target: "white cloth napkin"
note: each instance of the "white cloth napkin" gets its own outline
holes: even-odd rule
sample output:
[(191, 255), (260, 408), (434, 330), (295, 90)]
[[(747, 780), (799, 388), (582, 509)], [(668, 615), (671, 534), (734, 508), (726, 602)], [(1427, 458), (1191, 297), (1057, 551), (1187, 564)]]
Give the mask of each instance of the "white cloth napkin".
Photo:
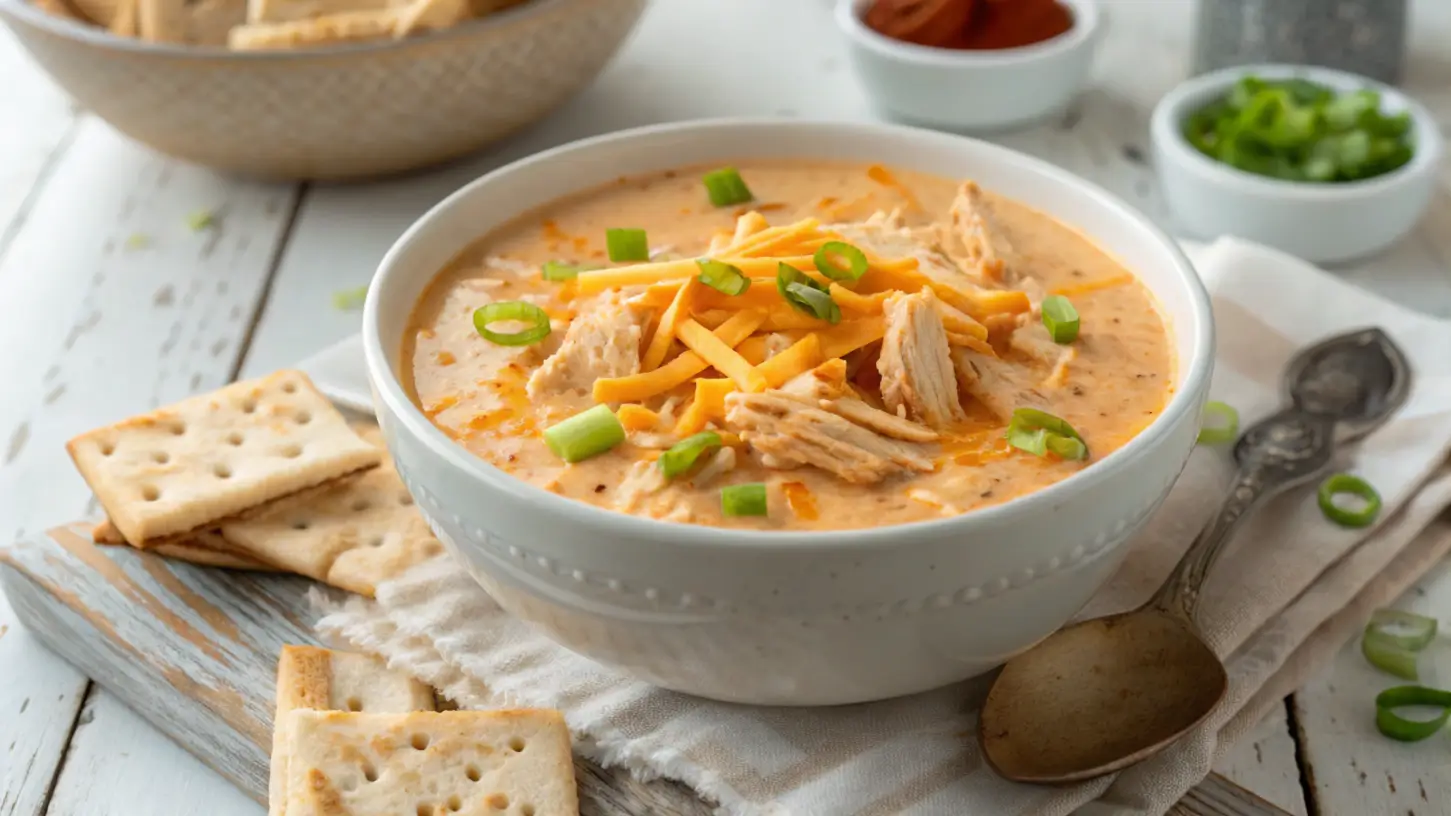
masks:
[[(461, 570), (443, 559), (379, 588), (376, 601), (355, 600), (331, 610), (318, 627), (332, 638), (381, 655), (468, 707), (541, 706), (563, 709), (583, 752), (607, 764), (623, 763), (643, 775), (679, 779), (715, 801), (728, 816), (850, 816), (999, 814), (1162, 813), (1208, 773), (1217, 755), (1332, 654), (1372, 609), (1393, 599), (1451, 547), (1451, 525), (1434, 522), (1451, 500), (1451, 469), (1443, 469), (1451, 435), (1451, 324), (1406, 311), (1283, 254), (1238, 241), (1224, 240), (1196, 254), (1197, 265), (1214, 297), (1219, 343), (1213, 397), (1237, 406), (1246, 425), (1278, 406), (1280, 370), (1294, 351), (1328, 335), (1371, 325), (1383, 327), (1411, 358), (1416, 378), (1408, 403), (1395, 419), (1347, 454), (1346, 466), (1377, 486), (1385, 502), (1381, 525), (1368, 533), (1335, 527), (1323, 519), (1310, 489), (1282, 497), (1253, 520), (1224, 554), (1205, 589), (1198, 621), (1229, 669), (1230, 693), (1205, 723), (1167, 752), (1118, 775), (1067, 788), (1044, 788), (1003, 782), (982, 763), (974, 738), (976, 711), (988, 682), (982, 678), (909, 698), (830, 709), (768, 709), (711, 702), (649, 687), (561, 648), (502, 612)], [(1226, 446), (1199, 448), (1162, 508), (1135, 542), (1122, 569), (1081, 614), (1094, 616), (1129, 608), (1146, 600), (1217, 505), (1231, 469)], [(336, 366), (312, 365), (311, 372), (324, 381)]]

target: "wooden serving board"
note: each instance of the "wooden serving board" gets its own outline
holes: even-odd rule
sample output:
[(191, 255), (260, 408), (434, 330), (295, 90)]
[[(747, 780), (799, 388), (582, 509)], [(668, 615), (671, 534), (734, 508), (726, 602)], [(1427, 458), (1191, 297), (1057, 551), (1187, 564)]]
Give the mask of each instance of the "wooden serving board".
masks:
[[(36, 535), (0, 552), (0, 584), (21, 621), (50, 647), (116, 695), (172, 739), (260, 803), (265, 803), (277, 656), (283, 644), (318, 643), (311, 626), (316, 617), (305, 598), (312, 582), (295, 576), (227, 571), (174, 562), (125, 547), (99, 547), (90, 542), (89, 525), (73, 524)], [(621, 769), (603, 769), (588, 759), (575, 758), (583, 816), (705, 816), (714, 810), (681, 785), (662, 781), (642, 783)], [(1289, 816), (1286, 812), (1219, 776), (1213, 774), (1175, 807), (1174, 816)]]

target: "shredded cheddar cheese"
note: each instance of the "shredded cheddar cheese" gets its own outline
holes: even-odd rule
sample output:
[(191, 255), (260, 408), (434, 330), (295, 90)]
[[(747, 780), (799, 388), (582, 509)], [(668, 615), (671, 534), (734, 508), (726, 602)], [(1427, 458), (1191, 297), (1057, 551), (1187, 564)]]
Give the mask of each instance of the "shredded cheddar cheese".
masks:
[(696, 379), (694, 400), (678, 421), (674, 429), (677, 436), (684, 437), (701, 431), (709, 421), (723, 422), (725, 418), (725, 398), (727, 394), (737, 390), (736, 383), (728, 378)]
[(1056, 287), (1050, 290), (1050, 294), (1071, 297), (1101, 290), (1129, 284), (1135, 280), (1131, 274), (1123, 273), (1096, 280)]
[(649, 371), (655, 369), (663, 362), (675, 338), (677, 325), (682, 320), (688, 318), (691, 307), (691, 295), (702, 285), (692, 278), (679, 288), (673, 300), (660, 317), (653, 336), (641, 361), (641, 371)]
[[(615, 378), (604, 378), (596, 380), (593, 387), (593, 397), (597, 402), (606, 403), (639, 402), (685, 384), (713, 364), (691, 351), (683, 353), (653, 371)], [(711, 333), (718, 341), (729, 349), (745, 340), (754, 332), (764, 318), (764, 314), (756, 311), (742, 311)], [(702, 331), (707, 331), (692, 321), (687, 321)]]
[(757, 366), (756, 370), (771, 388), (779, 387), (797, 375), (814, 369), (823, 362), (821, 337), (816, 332), (807, 335), (787, 349)]
[(723, 374), (732, 379), (741, 390), (752, 392), (764, 391), (767, 386), (766, 381), (731, 345), (724, 342), (713, 333), (691, 319), (687, 319), (678, 324), (678, 338), (693, 352)]
[(649, 431), (655, 429), (659, 422), (659, 415), (655, 412), (637, 404), (624, 404), (619, 407), (616, 414), (621, 423), (627, 430), (636, 431)]

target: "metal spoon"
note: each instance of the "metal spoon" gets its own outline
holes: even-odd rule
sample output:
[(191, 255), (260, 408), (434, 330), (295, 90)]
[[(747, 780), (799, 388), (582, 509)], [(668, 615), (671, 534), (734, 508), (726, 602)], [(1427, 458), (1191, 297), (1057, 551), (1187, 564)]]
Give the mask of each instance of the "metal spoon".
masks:
[(979, 736), (986, 760), (1002, 777), (1021, 782), (1070, 783), (1117, 771), (1163, 750), (1210, 713), (1226, 691), (1228, 677), (1218, 656), (1205, 643), (1193, 620), (1201, 585), (1217, 556), (1245, 519), (1269, 497), (1322, 475), (1331, 465), (1336, 444), (1361, 437), (1380, 425), (1403, 404), (1409, 391), (1410, 368), (1403, 354), (1382, 331), (1369, 329), (1335, 337), (1303, 351), (1290, 362), (1284, 378), (1288, 407), (1247, 429), (1233, 448), (1238, 469), (1221, 509), (1200, 534), (1156, 594), (1139, 609), (1068, 626), (1007, 663), (990, 690), (980, 715)]

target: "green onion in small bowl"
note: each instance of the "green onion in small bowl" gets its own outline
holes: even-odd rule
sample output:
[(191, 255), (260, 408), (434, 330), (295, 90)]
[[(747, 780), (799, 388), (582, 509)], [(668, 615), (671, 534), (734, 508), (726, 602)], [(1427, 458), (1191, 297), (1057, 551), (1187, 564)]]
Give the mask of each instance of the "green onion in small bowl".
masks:
[(1345, 91), (1302, 78), (1269, 79), (1247, 74), (1218, 98), (1192, 112), (1183, 124), (1183, 136), (1196, 150), (1219, 162), (1249, 173), (1289, 181), (1317, 183), (1355, 182), (1387, 174), (1409, 163), (1416, 152), (1411, 136), (1413, 123), (1410, 112), (1384, 110), (1380, 92), (1369, 88)]

